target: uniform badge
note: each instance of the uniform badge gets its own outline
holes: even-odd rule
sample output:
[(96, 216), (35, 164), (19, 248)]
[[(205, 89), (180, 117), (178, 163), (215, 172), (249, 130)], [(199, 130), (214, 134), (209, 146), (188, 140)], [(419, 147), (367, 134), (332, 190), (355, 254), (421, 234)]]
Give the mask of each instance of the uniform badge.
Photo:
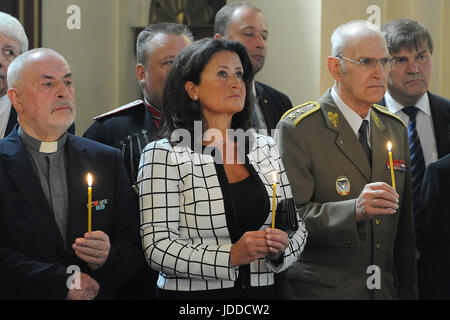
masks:
[(345, 196), (349, 194), (350, 192), (350, 183), (347, 177), (343, 176), (339, 176), (336, 181), (336, 187), (337, 193), (341, 196)]
[(339, 122), (338, 118), (338, 114), (337, 113), (329, 112), (328, 111), (328, 115), (330, 122), (332, 122), (335, 128), (336, 128)]
[(375, 123), (378, 128), (381, 128), (381, 125), (379, 117), (377, 116), (375, 112), (374, 111), (371, 115), (373, 116), (373, 119)]
[(96, 200), (91, 202), (91, 208), (95, 208), (96, 211), (100, 211), (105, 209), (108, 202), (108, 199), (105, 199), (101, 200)]
[[(406, 171), (406, 162), (403, 160), (395, 160), (394, 158), (393, 163), (394, 170), (401, 171)], [(389, 160), (390, 159), (386, 160), (386, 164), (388, 169), (390, 170), (390, 165)]]

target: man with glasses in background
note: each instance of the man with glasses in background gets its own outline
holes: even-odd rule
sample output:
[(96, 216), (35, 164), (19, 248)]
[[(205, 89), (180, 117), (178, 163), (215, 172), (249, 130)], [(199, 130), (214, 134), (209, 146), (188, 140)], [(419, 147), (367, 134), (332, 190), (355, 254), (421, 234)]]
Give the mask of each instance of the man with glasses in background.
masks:
[[(280, 296), (286, 299), (417, 299), (414, 226), (411, 202), (411, 177), (407, 131), (401, 120), (384, 107), (374, 104), (381, 100), (386, 90), (387, 77), (392, 66), (385, 40), (378, 27), (365, 21), (352, 21), (337, 28), (331, 36), (332, 54), (327, 60), (329, 70), (336, 83), (316, 102), (309, 102), (291, 109), (277, 125), (276, 139), (288, 175), (296, 205), (305, 219), (305, 223), (310, 235), (301, 257), (297, 263), (280, 275)], [(386, 145), (389, 140), (393, 145), (395, 185), (393, 189)]]
[[(14, 17), (6, 13), (0, 11), (0, 138), (6, 137), (12, 130), (17, 123), (17, 112), (12, 106), (7, 94), (8, 87), (7, 82), (7, 73), (9, 66), (17, 56), (27, 51), (29, 46), (27, 37), (23, 27), (19, 21)], [(75, 126), (73, 123), (68, 130), (70, 133), (75, 134)]]
[(23, 27), (17, 19), (6, 13), (0, 11), (0, 92), (0, 138), (7, 136), (17, 122), (17, 114), (14, 108), (11, 107), (11, 103), (6, 93), (8, 89), (7, 82), (7, 71), (10, 64), (18, 55), (28, 50), (28, 40)]
[[(429, 92), (432, 70), (432, 63), (433, 43), (431, 35), (419, 22), (405, 18), (389, 21), (381, 30), (386, 40), (388, 48), (393, 60), (393, 67), (388, 78), (388, 89), (384, 97), (384, 102), (389, 110), (397, 115), (407, 124), (410, 145), (412, 172), (412, 193), (417, 239), (417, 258), (421, 257), (422, 247), (421, 234), (427, 234), (430, 230), (425, 225), (429, 218), (420, 213), (420, 200), (422, 183), (426, 166), (450, 153), (450, 100)], [(429, 297), (428, 290), (435, 290), (428, 281), (424, 280), (424, 261), (430, 258), (425, 257), (418, 265), (419, 286), (421, 297)], [(437, 272), (429, 272), (431, 277)], [(431, 266), (436, 264), (431, 262)]]

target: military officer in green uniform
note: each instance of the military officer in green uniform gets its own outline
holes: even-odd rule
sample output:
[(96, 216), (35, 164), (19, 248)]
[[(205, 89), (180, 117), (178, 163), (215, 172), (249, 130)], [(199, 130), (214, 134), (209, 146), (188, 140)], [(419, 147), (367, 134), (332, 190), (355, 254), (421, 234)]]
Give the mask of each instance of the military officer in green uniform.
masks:
[[(291, 185), (296, 203), (304, 217), (309, 236), (304, 252), (298, 262), (281, 275), (279, 288), (281, 297), (287, 299), (417, 299), (417, 280), (415, 258), (415, 241), (411, 199), (411, 176), (408, 137), (404, 123), (385, 108), (374, 104), (381, 100), (386, 90), (386, 79), (391, 67), (391, 62), (385, 40), (377, 27), (365, 21), (352, 21), (337, 28), (331, 37), (332, 55), (327, 60), (329, 70), (336, 84), (324, 94), (318, 102), (309, 102), (289, 110), (278, 124), (276, 138)], [(392, 143), (392, 156), (396, 190), (393, 188), (387, 145), (388, 140)]]

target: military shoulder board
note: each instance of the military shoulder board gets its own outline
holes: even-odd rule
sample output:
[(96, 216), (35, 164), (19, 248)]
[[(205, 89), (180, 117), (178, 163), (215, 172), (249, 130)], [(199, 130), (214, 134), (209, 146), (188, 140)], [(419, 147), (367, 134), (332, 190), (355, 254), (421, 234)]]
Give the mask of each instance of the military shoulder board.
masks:
[(393, 113), (389, 111), (389, 109), (387, 107), (376, 104), (374, 104), (373, 107), (377, 110), (382, 113), (390, 116), (398, 120), (399, 121), (406, 127), (406, 126), (402, 119)]
[(134, 101), (122, 106), (115, 109), (107, 112), (98, 116), (94, 117), (94, 120), (100, 119), (106, 117), (120, 112), (131, 108), (141, 104), (144, 102), (141, 100), (136, 100)]
[(318, 102), (310, 101), (295, 107), (289, 110), (283, 115), (281, 119), (292, 121), (293, 124), (296, 125), (303, 119), (307, 116), (311, 114), (320, 109), (320, 105)]

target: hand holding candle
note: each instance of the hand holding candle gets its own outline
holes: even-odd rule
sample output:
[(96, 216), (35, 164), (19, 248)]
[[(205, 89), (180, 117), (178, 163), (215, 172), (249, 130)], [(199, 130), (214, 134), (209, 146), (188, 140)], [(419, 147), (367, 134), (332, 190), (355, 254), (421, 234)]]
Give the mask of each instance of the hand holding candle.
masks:
[(275, 217), (276, 199), (276, 190), (277, 176), (277, 172), (275, 171), (272, 172), (273, 190), (273, 194), (272, 211), (272, 229), (275, 228)]
[(392, 186), (396, 191), (395, 182), (394, 169), (393, 165), (392, 154), (391, 149), (392, 151), (392, 144), (389, 140), (387, 144), (387, 145), (389, 157), (389, 161), (391, 173)]
[(92, 226), (91, 212), (92, 202), (92, 187), (93, 179), (91, 174), (89, 173), (87, 174), (88, 190), (88, 232), (91, 232)]

